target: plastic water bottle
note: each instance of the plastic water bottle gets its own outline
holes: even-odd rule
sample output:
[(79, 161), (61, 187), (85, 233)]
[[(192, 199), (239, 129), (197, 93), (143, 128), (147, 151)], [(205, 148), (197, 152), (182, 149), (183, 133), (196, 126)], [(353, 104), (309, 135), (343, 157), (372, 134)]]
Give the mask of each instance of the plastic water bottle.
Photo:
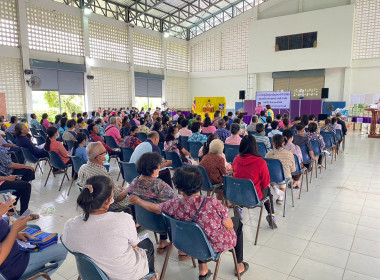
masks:
[(43, 215), (47, 215), (45, 216), (52, 215), (55, 213), (55, 207), (53, 205), (49, 205), (51, 206), (43, 207), (41, 210), (40, 214)]

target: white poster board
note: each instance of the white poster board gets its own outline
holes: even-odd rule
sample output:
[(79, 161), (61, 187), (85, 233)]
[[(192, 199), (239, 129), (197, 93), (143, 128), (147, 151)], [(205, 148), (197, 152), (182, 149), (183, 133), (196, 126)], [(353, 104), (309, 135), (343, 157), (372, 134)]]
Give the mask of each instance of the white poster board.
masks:
[(285, 109), (290, 110), (291, 104), (291, 92), (289, 91), (284, 91), (280, 92), (256, 92), (256, 107), (258, 106), (258, 102), (261, 102), (261, 105), (265, 107), (266, 105), (270, 105), (272, 110), (273, 109)]

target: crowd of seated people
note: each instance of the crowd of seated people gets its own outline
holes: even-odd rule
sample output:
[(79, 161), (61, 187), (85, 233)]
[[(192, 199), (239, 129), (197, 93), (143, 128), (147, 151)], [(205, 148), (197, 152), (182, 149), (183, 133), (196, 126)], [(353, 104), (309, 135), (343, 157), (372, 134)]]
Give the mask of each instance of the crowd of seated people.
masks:
[[(56, 152), (64, 164), (70, 164), (72, 155), (81, 158), (84, 163), (79, 170), (77, 183), (82, 189), (77, 201), (78, 205), (83, 211), (82, 215), (67, 221), (62, 240), (70, 250), (88, 255), (111, 278), (139, 279), (154, 269), (154, 247), (149, 238), (139, 243), (136, 230), (137, 226), (132, 205), (137, 204), (157, 214), (165, 213), (184, 221), (192, 221), (192, 213), (199, 211), (196, 221), (204, 231), (215, 252), (220, 252), (235, 247), (238, 261), (238, 272), (242, 274), (250, 267), (243, 260), (243, 226), (241, 217), (230, 218), (226, 207), (221, 204), (223, 200), (223, 176), (231, 176), (241, 179), (249, 179), (253, 182), (259, 199), (270, 197), (264, 204), (267, 211), (266, 219), (270, 227), (277, 227), (272, 191), (276, 191), (278, 204), (283, 204), (285, 184), (279, 186), (280, 193), (271, 187), (268, 166), (258, 151), (257, 143), (263, 142), (268, 151), (265, 158), (281, 160), (286, 179), (293, 179), (293, 187), (298, 188), (301, 174), (293, 175), (295, 168), (294, 154), (302, 166), (309, 167), (312, 163), (304, 164), (300, 146), (306, 146), (311, 158), (316, 161), (311, 143), (317, 140), (322, 151), (326, 146), (320, 133), (346, 129), (344, 122), (339, 115), (326, 121), (321, 129), (313, 116), (297, 117), (292, 123), (287, 115), (274, 115), (269, 111), (253, 116), (249, 125), (243, 123), (243, 115), (238, 112), (234, 120), (232, 111), (222, 119), (220, 111), (215, 112), (213, 119), (195, 114), (184, 116), (180, 110), (172, 119), (170, 111), (122, 109), (102, 109), (90, 113), (71, 113), (68, 120), (67, 113), (55, 116), (54, 123), (50, 123), (48, 114), (42, 114), (40, 122), (37, 115), (32, 114), (30, 125), (45, 137), (45, 144), (38, 146), (30, 133), (28, 126), (13, 116), (8, 130), (14, 137), (15, 143), (11, 144), (3, 138), (0, 151), (0, 190), (14, 189), (16, 198), (12, 205), (20, 201), (20, 212), (24, 212), (28, 207), (31, 194), (31, 182), (35, 177), (33, 168), (14, 161), (6, 148), (18, 149), (22, 147), (29, 150), (37, 159), (49, 158), (48, 150)], [(109, 162), (110, 156), (116, 155), (123, 161), (122, 150), (107, 145), (104, 136), (111, 136), (119, 147), (126, 147), (134, 149), (129, 161), (136, 164), (136, 171), (140, 175), (125, 187), (119, 185), (105, 166)], [(203, 177), (197, 167), (191, 165), (203, 166), (212, 185), (218, 185), (215, 198), (199, 195)], [(173, 178), (169, 168), (173, 161), (164, 159), (164, 152), (176, 152), (184, 166), (175, 170)], [(203, 143), (198, 153), (199, 161), (194, 160), (182, 141)], [(239, 146), (239, 151), (233, 161), (227, 162), (224, 152), (224, 144)], [(161, 233), (157, 254), (165, 253), (169, 245), (167, 234)], [(207, 279), (211, 273), (206, 263), (199, 260), (199, 279)], [(66, 256), (58, 250), (49, 257), (61, 263)], [(142, 141), (136, 137), (139, 132), (147, 134), (147, 139)], [(186, 260), (190, 257), (179, 250), (179, 260)], [(73, 141), (74, 145), (70, 151), (65, 141)], [(15, 215), (20, 213), (8, 208), (8, 213)], [(101, 238), (103, 229), (107, 231), (107, 238)], [(118, 258), (118, 262), (109, 262), (109, 257)], [(124, 225), (117, 229), (111, 226), (116, 223)], [(30, 215), (28, 219), (38, 219), (39, 215)], [(321, 154), (317, 161), (321, 168), (322, 158)], [(173, 182), (179, 193), (173, 190)], [(95, 246), (83, 246), (89, 242)]]

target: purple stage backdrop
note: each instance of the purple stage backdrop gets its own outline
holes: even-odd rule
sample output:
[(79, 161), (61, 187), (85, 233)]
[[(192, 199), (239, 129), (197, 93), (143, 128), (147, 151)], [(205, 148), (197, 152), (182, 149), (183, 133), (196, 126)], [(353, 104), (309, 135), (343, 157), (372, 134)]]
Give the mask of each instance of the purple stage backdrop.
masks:
[[(314, 114), (317, 119), (318, 115), (322, 113), (322, 100), (308, 100), (302, 99), (304, 100), (297, 99), (299, 100), (291, 100), (291, 109), (289, 110), (277, 110), (273, 109), (273, 111), (275, 115), (280, 113), (282, 115), (285, 113), (289, 114), (290, 112), (290, 117), (292, 118), (306, 114), (307, 115)], [(256, 104), (256, 100), (245, 100), (244, 103), (244, 111), (247, 112), (247, 115), (253, 115), (254, 113), (255, 108)]]

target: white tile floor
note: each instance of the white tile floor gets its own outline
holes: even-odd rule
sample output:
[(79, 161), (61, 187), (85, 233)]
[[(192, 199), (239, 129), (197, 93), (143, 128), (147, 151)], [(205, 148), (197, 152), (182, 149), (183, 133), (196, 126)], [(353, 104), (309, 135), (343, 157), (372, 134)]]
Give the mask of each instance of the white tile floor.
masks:
[[(300, 200), (295, 199), (295, 207), (288, 206), (286, 219), (282, 217), (282, 208), (275, 206), (279, 229), (271, 230), (264, 219), (257, 246), (253, 245), (259, 210), (249, 210), (250, 220), (244, 226), (244, 259), (250, 263), (250, 269), (242, 279), (287, 279), (291, 280), (302, 279), (338, 279), (380, 279), (380, 140), (367, 138), (351, 131), (346, 140), (346, 150), (332, 165), (328, 162), (328, 168), (315, 180), (315, 173), (308, 193), (304, 191)], [(69, 185), (66, 181), (60, 193), (58, 188), (62, 175), (50, 178), (46, 188), (43, 187), (47, 171), (43, 174), (37, 173), (37, 178), (34, 182), (30, 207), (35, 213), (39, 213), (43, 207), (54, 205), (55, 211), (54, 215), (43, 216), (36, 222), (44, 231), (62, 233), (65, 220), (78, 215), (75, 201), (79, 192), (74, 186), (69, 197), (67, 195)], [(176, 251), (173, 251), (165, 279), (197, 279), (198, 271), (192, 267), (190, 261), (178, 263)], [(67, 260), (52, 278), (56, 280), (77, 278), (75, 259), (69, 254)], [(232, 257), (227, 253), (223, 259), (219, 274), (219, 279), (234, 279)], [(156, 266), (160, 272), (165, 256), (161, 255), (156, 257)], [(117, 175), (116, 164), (112, 160), (111, 171), (116, 180)], [(210, 268), (214, 270), (214, 264), (210, 264)], [(298, 196), (298, 191), (294, 193)]]

